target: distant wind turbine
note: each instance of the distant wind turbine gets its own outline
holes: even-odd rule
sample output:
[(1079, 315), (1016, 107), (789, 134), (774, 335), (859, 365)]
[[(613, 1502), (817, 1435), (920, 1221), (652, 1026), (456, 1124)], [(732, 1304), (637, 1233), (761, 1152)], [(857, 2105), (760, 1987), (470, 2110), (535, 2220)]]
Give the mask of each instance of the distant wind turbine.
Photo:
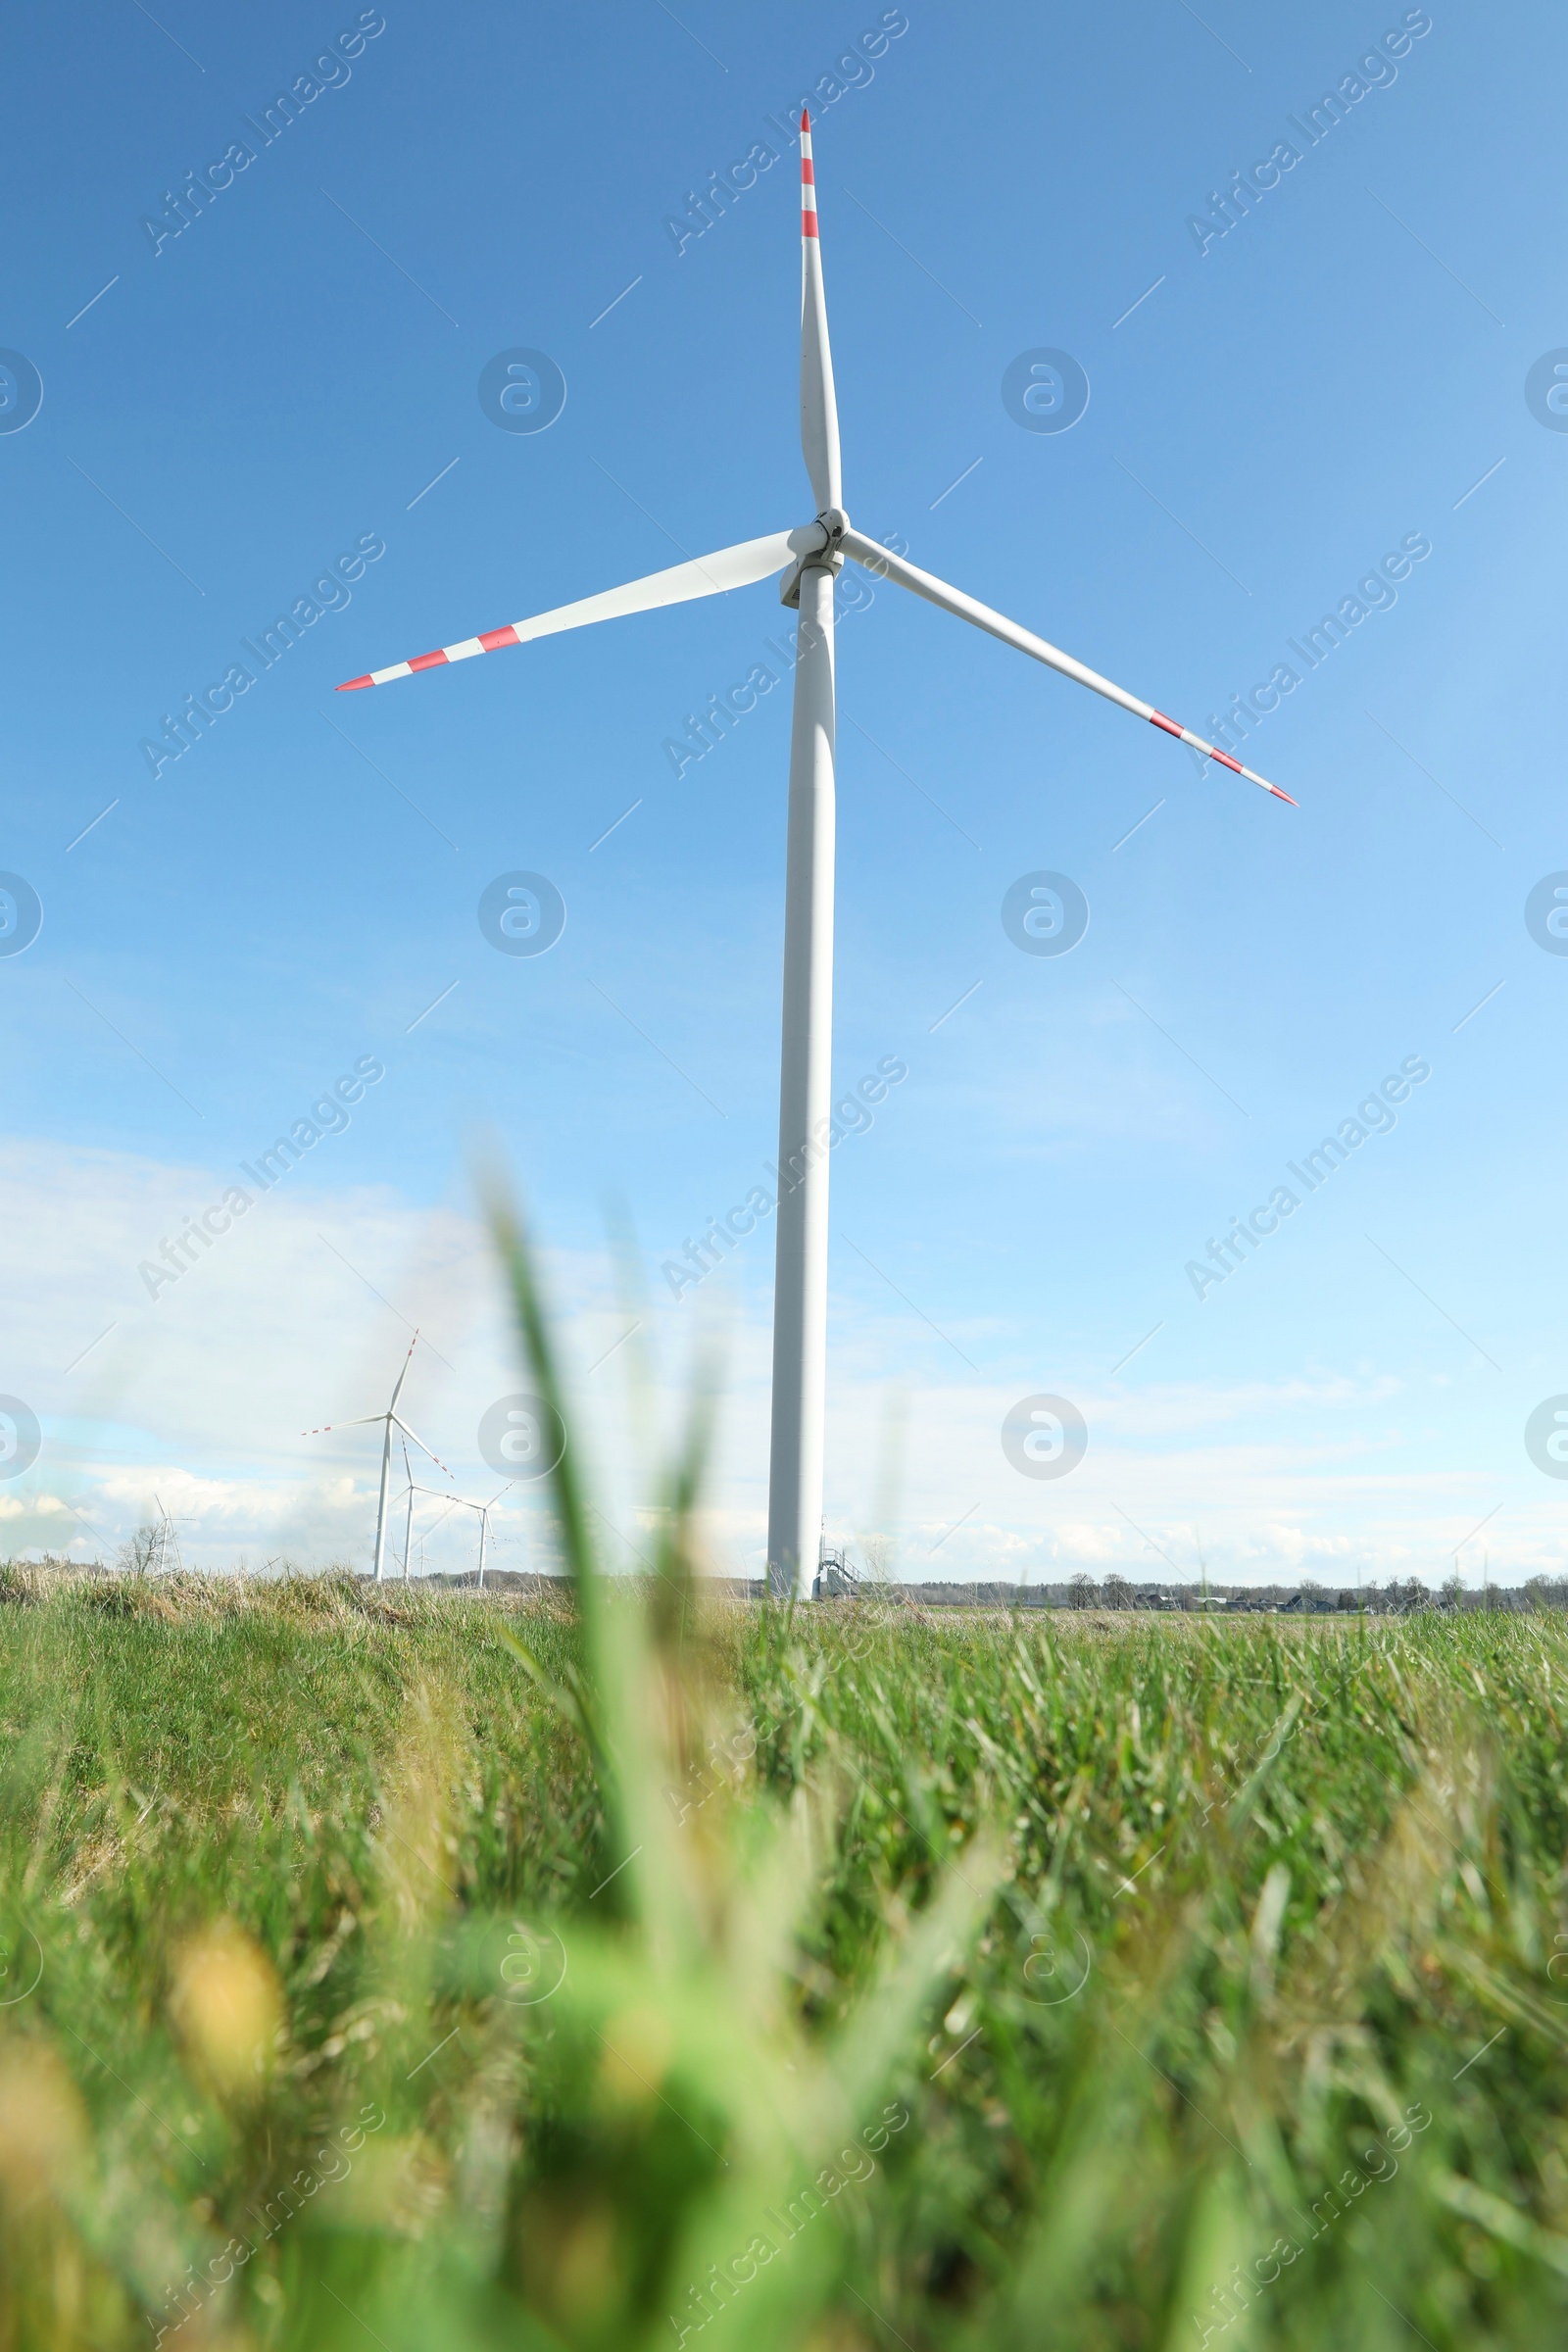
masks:
[(484, 1586), (485, 1554), (488, 1536), (490, 1512), (513, 1482), (509, 1481), (487, 1503), (480, 1507), (480, 1534), (477, 1588), (482, 1591)]
[(412, 1477), (412, 1467), (409, 1460), (407, 1442), (400, 1439), (405, 1464), (406, 1479), (408, 1484), (408, 1503), (403, 1559), (403, 1582), (409, 1580), (411, 1543), (415, 1486)]
[[(393, 1428), (411, 1441), (450, 1477), (454, 1474), (399, 1415), (396, 1408), (419, 1336), (416, 1330), (396, 1381), (388, 1408), (382, 1414), (359, 1417), (349, 1423), (330, 1425), (301, 1433), (305, 1435), (330, 1434), (334, 1431), (361, 1426), (380, 1425), (384, 1428), (374, 1552), (374, 1579), (383, 1582), (386, 1521)], [(405, 1552), (405, 1574), (407, 1570), (407, 1556)]]
[[(409, 1520), (412, 1525), (413, 1496), (416, 1493), (430, 1494), (447, 1502), (447, 1509), (426, 1533), (431, 1536), (455, 1507), (466, 1508), (479, 1515), (478, 1589), (483, 1590), (486, 1552), (489, 1534), (489, 1518), (495, 1504), (514, 1482), (509, 1481), (484, 1504), (457, 1495), (445, 1496), (441, 1491), (416, 1484), (411, 1477), (409, 1488)], [(407, 1543), (406, 1539), (405, 1563), (407, 1559)]]
[(767, 1565), (771, 1588), (808, 1598), (820, 1549), (825, 1382), (835, 824), (834, 579), (846, 557), (1086, 687), (1286, 802), (1292, 797), (1150, 705), (1000, 613), (898, 557), (852, 528), (842, 503), (839, 432), (821, 268), (808, 114), (801, 118), (803, 281), (800, 397), (803, 451), (816, 511), (815, 519), (797, 529), (752, 540), (350, 680), (339, 691), (366, 688), (587, 624), (738, 589), (781, 573), (780, 601), (799, 610), (788, 815), (770, 1480)]

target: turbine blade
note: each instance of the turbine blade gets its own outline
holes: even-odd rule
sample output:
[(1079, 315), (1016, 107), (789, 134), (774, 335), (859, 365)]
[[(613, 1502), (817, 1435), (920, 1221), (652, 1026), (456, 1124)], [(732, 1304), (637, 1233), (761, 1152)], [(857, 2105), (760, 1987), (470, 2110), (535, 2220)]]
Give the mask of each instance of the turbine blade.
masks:
[(427, 668), (450, 663), (609, 618), (654, 610), (747, 586), (783, 570), (796, 552), (797, 533), (776, 533), (730, 547), (595, 595), (345, 682), (337, 691), (348, 691), (382, 684)]
[(818, 231), (809, 115), (803, 109), (800, 138), (802, 177), (802, 243), (803, 259), (800, 400), (803, 452), (818, 514), (842, 507), (840, 446)]
[(951, 614), (963, 619), (1152, 724), (1293, 807), (1298, 806), (1289, 794), (1238, 761), (1235, 758), (1008, 618), (896, 556), (851, 528), (840, 535), (839, 548), (877, 577), (890, 579)]
[(348, 1422), (332, 1425), (323, 1425), (319, 1428), (300, 1433), (301, 1435), (327, 1434), (335, 1430), (341, 1430), (360, 1426), (378, 1425), (388, 1419), (388, 1414), (384, 1412), (376, 1415), (360, 1417)]
[(389, 1410), (394, 1412), (411, 1363), (413, 1354), (417, 1344), (418, 1333), (416, 1329), (394, 1387)]
[(383, 1416), (392, 1421), (398, 1429), (417, 1446), (451, 1478), (454, 1474), (449, 1468), (402, 1418), (394, 1414)]

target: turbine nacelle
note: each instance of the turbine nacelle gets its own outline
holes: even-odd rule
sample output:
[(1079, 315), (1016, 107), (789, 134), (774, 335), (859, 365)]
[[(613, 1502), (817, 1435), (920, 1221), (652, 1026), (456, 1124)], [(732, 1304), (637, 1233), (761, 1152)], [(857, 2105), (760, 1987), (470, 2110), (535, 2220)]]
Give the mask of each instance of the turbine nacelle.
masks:
[(841, 508), (829, 508), (811, 523), (789, 535), (791, 546), (797, 549), (794, 561), (780, 578), (779, 599), (780, 605), (793, 609), (799, 609), (801, 577), (807, 568), (826, 568), (836, 575), (842, 568), (844, 558), (838, 544), (850, 527), (849, 518)]

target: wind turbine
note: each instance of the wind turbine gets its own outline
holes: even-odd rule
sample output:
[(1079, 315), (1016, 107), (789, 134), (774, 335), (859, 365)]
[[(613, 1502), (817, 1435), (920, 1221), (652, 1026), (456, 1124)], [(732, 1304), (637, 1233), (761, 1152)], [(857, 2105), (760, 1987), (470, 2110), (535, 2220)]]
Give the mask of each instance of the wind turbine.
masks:
[(338, 691), (359, 690), (587, 624), (737, 589), (781, 573), (780, 601), (800, 611), (794, 691), (787, 843), (770, 1480), (767, 1562), (771, 1589), (808, 1598), (818, 1558), (822, 1492), (828, 1226), (828, 1167), (835, 826), (834, 579), (846, 557), (1102, 696), (1285, 802), (1292, 797), (1147, 703), (999, 612), (893, 554), (852, 527), (842, 502), (840, 445), (820, 256), (808, 113), (801, 118), (803, 283), (800, 398), (803, 452), (816, 511), (815, 519), (793, 530), (758, 538), (347, 681)]
[(463, 1499), (413, 1481), (405, 1449), (406, 1471), (408, 1479), (406, 1530), (404, 1560), (404, 1582), (409, 1580), (409, 1552), (412, 1536), (412, 1520), (415, 1494), (425, 1494), (445, 1501), (446, 1508), (427, 1530), (421, 1532), (421, 1576), (424, 1544), (427, 1537), (434, 1534)]
[(347, 1424), (327, 1425), (301, 1435), (330, 1434), (333, 1430), (380, 1424), (384, 1426), (374, 1554), (374, 1580), (383, 1582), (385, 1534), (393, 1427), (423, 1451), (450, 1477), (454, 1475), (399, 1415), (396, 1408), (418, 1337), (416, 1331), (403, 1365), (398, 1375), (388, 1408), (382, 1414), (359, 1417)]
[(477, 1587), (483, 1591), (486, 1544), (488, 1537), (490, 1513), (495, 1504), (508, 1490), (513, 1482), (509, 1480), (486, 1504), (479, 1506), (480, 1522), (480, 1533)]
[(411, 1544), (412, 1539), (412, 1519), (415, 1488), (406, 1440), (400, 1440), (405, 1462), (405, 1468), (408, 1490), (405, 1540), (403, 1558), (403, 1581), (409, 1581)]
[[(447, 1509), (425, 1534), (433, 1535), (453, 1508), (460, 1507), (477, 1512), (479, 1519), (478, 1589), (483, 1590), (485, 1561), (489, 1531), (489, 1516), (495, 1504), (514, 1482), (509, 1480), (488, 1502), (480, 1503), (457, 1495), (443, 1496), (442, 1491), (416, 1484), (411, 1477), (409, 1487), (409, 1520), (412, 1525), (413, 1496), (415, 1493), (425, 1494), (447, 1500)], [(405, 1562), (407, 1558), (407, 1544), (406, 1540)]]
[(171, 1546), (172, 1546), (175, 1572), (183, 1572), (183, 1561), (176, 1530), (176, 1522), (169, 1513), (155, 1491), (154, 1497), (160, 1511), (160, 1521), (154, 1537), (154, 1547), (149, 1560), (149, 1567), (155, 1567), (158, 1573), (169, 1572)]

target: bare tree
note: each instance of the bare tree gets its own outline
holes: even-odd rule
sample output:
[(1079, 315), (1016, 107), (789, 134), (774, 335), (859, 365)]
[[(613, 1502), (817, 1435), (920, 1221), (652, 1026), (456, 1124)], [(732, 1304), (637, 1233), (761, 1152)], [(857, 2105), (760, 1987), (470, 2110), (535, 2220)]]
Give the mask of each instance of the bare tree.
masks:
[(119, 1546), (117, 1564), (122, 1573), (146, 1576), (159, 1566), (163, 1547), (164, 1531), (162, 1522), (155, 1524), (142, 1524), (130, 1539)]

